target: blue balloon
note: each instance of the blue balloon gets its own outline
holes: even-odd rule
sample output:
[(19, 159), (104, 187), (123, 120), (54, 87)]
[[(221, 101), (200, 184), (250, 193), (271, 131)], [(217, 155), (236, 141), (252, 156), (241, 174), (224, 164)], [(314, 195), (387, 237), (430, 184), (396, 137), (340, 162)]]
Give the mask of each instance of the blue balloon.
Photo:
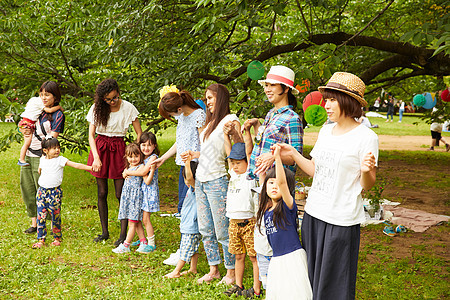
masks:
[(424, 105), (423, 104), (423, 108), (428, 109), (429, 109), (433, 108), (436, 104), (436, 99), (433, 99), (432, 95), (428, 92), (424, 94), (426, 101)]

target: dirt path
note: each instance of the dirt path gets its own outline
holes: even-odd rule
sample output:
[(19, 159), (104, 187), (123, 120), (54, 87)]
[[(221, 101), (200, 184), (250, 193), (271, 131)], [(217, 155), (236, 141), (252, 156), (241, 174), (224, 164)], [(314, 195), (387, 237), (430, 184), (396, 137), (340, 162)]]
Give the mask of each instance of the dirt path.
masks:
[[(421, 151), (426, 151), (430, 145), (431, 141), (431, 136), (402, 136), (382, 135), (378, 135), (379, 141), (379, 150), (398, 150)], [(304, 135), (304, 145), (314, 145), (317, 139), (318, 132), (306, 132)], [(439, 151), (445, 151), (445, 147), (442, 147), (442, 143), (440, 148), (439, 146), (434, 150)]]

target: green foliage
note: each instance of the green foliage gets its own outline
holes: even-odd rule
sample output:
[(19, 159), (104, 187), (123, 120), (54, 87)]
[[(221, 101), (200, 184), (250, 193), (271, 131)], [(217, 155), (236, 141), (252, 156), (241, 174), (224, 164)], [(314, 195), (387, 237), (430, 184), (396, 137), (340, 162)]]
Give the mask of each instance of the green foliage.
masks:
[[(16, 123), (21, 110), (43, 81), (51, 79), (58, 81), (63, 91), (62, 105), (67, 117), (66, 131), (63, 135), (65, 148), (77, 153), (85, 151), (87, 144), (87, 126), (83, 116), (91, 104), (96, 85), (108, 76), (118, 79), (124, 99), (131, 101), (138, 108), (144, 129), (158, 130), (168, 125), (158, 123), (158, 89), (164, 85), (173, 83), (190, 91), (195, 98), (202, 97), (206, 86), (213, 82), (226, 84), (232, 95), (232, 110), (244, 118), (251, 116), (263, 117), (269, 106), (264, 105), (265, 98), (261, 87), (245, 75), (246, 66), (253, 60), (260, 60), (268, 68), (275, 64), (285, 64), (295, 70), (298, 84), (303, 79), (310, 79), (312, 91), (326, 82), (333, 72), (343, 70), (366, 76), (368, 102), (372, 103), (383, 87), (398, 98), (412, 98), (412, 94), (443, 89), (444, 85), (440, 77), (445, 73), (448, 58), (448, 25), (447, 2), (403, 0), (393, 2), (377, 1), (314, 0), (308, 1), (249, 0), (233, 1), (199, 0), (193, 1), (168, 0), (163, 2), (154, 0), (144, 1), (131, 0), (119, 1), (34, 1), (17, 0), (0, 2), (0, 57), (4, 63), (0, 68), (0, 91), (11, 101), (16, 98), (19, 105), (14, 112)], [(411, 60), (402, 64), (388, 60), (395, 54)], [(0, 113), (5, 115), (8, 110), (2, 105)], [(356, 36), (372, 20), (372, 24)]]

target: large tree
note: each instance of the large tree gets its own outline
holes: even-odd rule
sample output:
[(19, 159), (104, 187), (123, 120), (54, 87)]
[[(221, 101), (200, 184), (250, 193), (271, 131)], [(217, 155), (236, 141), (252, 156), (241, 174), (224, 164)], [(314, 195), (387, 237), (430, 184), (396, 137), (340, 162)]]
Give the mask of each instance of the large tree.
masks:
[[(0, 2), (0, 57), (4, 63), (0, 68), (0, 87), (3, 91), (1, 111), (18, 114), (29, 97), (43, 81), (50, 79), (58, 80), (66, 94), (62, 105), (66, 109), (67, 123), (64, 139), (74, 150), (85, 151), (87, 128), (84, 120), (96, 84), (106, 77), (116, 77), (124, 91), (123, 95), (137, 106), (146, 124), (159, 127), (156, 106), (158, 102), (158, 89), (165, 84), (175, 83), (188, 89), (196, 96), (200, 96), (208, 83), (217, 82), (226, 84), (239, 100), (233, 103), (233, 108), (245, 115), (263, 115), (266, 109), (260, 87), (246, 76), (246, 66), (253, 60), (259, 60), (268, 68), (274, 64), (285, 64), (295, 70), (298, 79), (310, 79), (312, 89), (325, 83), (334, 71), (348, 71), (359, 75), (367, 85), (367, 99), (372, 102), (383, 88), (409, 100), (415, 94), (444, 88), (442, 77), (450, 74), (450, 24), (447, 12), (449, 5), (446, 1), (413, 0), (367, 1), (334, 0), (282, 1), (268, 0), (264, 1), (246, 0), (239, 1), (187, 0), (67, 1), (18, 1), (7, 0)], [(17, 134), (11, 133), (4, 141), (4, 146)]]

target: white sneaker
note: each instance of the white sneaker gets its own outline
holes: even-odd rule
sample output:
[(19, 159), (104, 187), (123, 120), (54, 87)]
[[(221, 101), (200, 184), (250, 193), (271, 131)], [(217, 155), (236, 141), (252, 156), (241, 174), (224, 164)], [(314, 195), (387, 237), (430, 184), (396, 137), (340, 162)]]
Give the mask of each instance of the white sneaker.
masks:
[(130, 252), (130, 248), (128, 247), (126, 247), (122, 244), (121, 244), (116, 248), (111, 251), (118, 254), (126, 253)]
[(168, 258), (162, 262), (165, 264), (168, 265), (176, 266), (178, 263), (180, 250), (178, 249), (176, 253), (174, 253), (170, 254), (169, 258)]

